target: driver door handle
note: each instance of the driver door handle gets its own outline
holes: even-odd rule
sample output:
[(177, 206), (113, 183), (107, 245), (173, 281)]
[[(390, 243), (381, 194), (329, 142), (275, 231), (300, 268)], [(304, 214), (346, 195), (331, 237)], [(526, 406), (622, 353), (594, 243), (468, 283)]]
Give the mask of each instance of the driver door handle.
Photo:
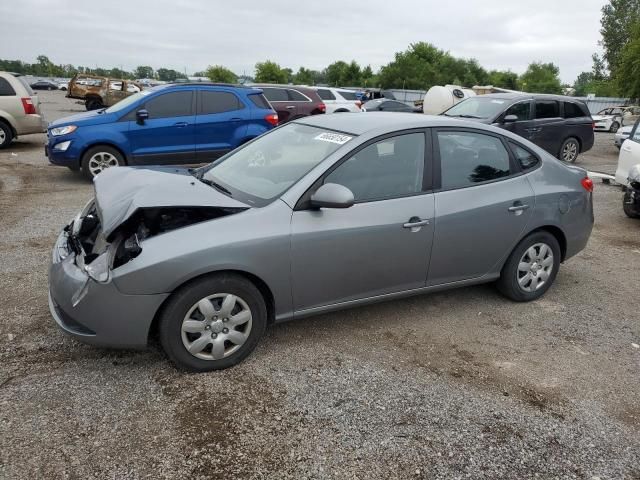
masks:
[(529, 205), (517, 203), (512, 206), (508, 208), (509, 212), (521, 212), (528, 209), (529, 207)]
[(178, 122), (173, 125), (179, 128), (188, 126), (188, 123), (186, 122)]
[(293, 109), (296, 107), (292, 105), (290, 105), (285, 107), (288, 109)]
[(408, 222), (403, 224), (403, 228), (409, 228), (413, 230), (411, 231), (417, 231), (421, 227), (427, 225), (431, 222), (427, 219), (423, 220), (418, 217), (411, 217)]

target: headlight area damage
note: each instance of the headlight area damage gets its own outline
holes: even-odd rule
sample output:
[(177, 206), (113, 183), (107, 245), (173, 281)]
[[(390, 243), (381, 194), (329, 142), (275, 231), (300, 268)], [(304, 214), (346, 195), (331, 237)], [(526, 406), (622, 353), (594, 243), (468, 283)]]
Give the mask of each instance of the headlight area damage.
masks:
[(69, 250), (76, 255), (75, 263), (93, 279), (99, 282), (105, 282), (109, 280), (110, 271), (134, 259), (142, 252), (144, 239), (191, 225), (225, 216), (244, 210), (240, 208), (201, 206), (192, 206), (139, 208), (119, 226), (106, 237), (102, 227), (102, 223), (96, 203), (92, 201), (83, 210), (65, 229)]

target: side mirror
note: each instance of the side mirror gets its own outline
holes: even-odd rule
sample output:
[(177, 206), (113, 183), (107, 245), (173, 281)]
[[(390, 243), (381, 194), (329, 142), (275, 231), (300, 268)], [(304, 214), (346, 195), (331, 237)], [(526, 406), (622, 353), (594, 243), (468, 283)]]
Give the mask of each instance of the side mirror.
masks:
[(504, 123), (512, 123), (518, 121), (518, 117), (517, 116), (512, 114), (513, 115), (508, 115), (504, 117), (503, 122)]
[(311, 195), (310, 202), (312, 207), (319, 208), (350, 208), (354, 203), (354, 195), (348, 188), (342, 185), (333, 183), (328, 183), (321, 186), (316, 192)]
[(148, 111), (145, 109), (141, 109), (137, 111), (136, 112), (136, 117), (137, 123), (142, 125), (149, 117)]

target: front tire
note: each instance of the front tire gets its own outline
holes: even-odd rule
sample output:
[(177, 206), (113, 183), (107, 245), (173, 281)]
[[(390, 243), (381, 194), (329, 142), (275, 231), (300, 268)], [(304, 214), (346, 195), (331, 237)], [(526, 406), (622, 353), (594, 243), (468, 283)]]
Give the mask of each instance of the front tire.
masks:
[(557, 239), (547, 231), (538, 231), (527, 236), (517, 245), (510, 255), (502, 270), (500, 278), (497, 283), (498, 290), (504, 295), (512, 300), (519, 302), (526, 302), (538, 299), (549, 289), (556, 277), (560, 265), (561, 251)]
[(89, 180), (91, 180), (105, 169), (125, 165), (124, 158), (120, 152), (114, 148), (106, 145), (98, 145), (87, 150), (82, 158), (81, 165), (82, 174)]
[(4, 122), (0, 121), (0, 149), (8, 147), (12, 143), (13, 139), (13, 132), (9, 125)]
[(568, 163), (574, 163), (576, 160), (580, 151), (580, 147), (579, 143), (577, 139), (571, 137), (565, 140), (561, 146), (559, 159)]
[(159, 333), (161, 345), (169, 358), (179, 368), (194, 372), (203, 372), (228, 368), (242, 361), (255, 349), (266, 328), (267, 322), (267, 313), (264, 299), (254, 284), (242, 276), (233, 274), (217, 274), (202, 278), (186, 285), (174, 293), (161, 313), (159, 324)]
[(611, 126), (609, 131), (612, 133), (616, 133), (620, 127), (620, 125), (619, 123), (614, 121)]
[(96, 98), (90, 98), (85, 101), (85, 106), (87, 111), (96, 110), (102, 107), (102, 103), (100, 99)]
[(627, 189), (624, 194), (623, 199), (623, 210), (626, 216), (630, 218), (636, 219), (640, 218), (640, 212), (634, 208), (631, 202), (631, 193), (630, 189)]

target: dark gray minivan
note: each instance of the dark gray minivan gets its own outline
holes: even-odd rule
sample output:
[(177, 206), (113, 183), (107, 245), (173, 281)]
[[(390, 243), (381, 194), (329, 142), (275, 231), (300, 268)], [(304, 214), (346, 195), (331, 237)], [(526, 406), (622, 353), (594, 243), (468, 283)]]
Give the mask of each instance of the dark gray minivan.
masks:
[(574, 162), (579, 154), (590, 150), (594, 143), (593, 120), (586, 105), (580, 101), (569, 97), (553, 95), (509, 93), (499, 93), (471, 97), (459, 103), (442, 113), (442, 115), (468, 119), (500, 127), (517, 134), (531, 141), (563, 161)]

